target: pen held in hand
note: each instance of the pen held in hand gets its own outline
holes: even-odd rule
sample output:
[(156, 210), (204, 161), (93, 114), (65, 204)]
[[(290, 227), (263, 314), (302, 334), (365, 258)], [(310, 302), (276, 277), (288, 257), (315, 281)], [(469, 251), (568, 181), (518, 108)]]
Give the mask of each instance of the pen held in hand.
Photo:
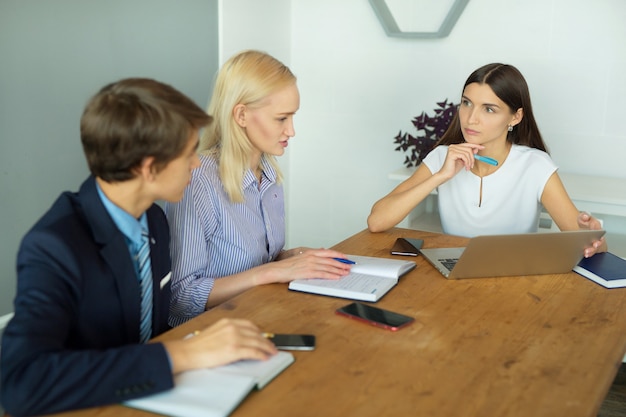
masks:
[(350, 264), (352, 265), (357, 263), (353, 261), (345, 258), (333, 258), (333, 259), (343, 263), (346, 264)]
[(492, 158), (483, 156), (476, 154), (474, 156), (475, 159), (480, 161), (494, 166), (498, 166), (498, 161)]
[(185, 338), (182, 339), (188, 339), (192, 337), (196, 336), (200, 334), (200, 331), (198, 330), (193, 331), (195, 332), (190, 333), (183, 337)]

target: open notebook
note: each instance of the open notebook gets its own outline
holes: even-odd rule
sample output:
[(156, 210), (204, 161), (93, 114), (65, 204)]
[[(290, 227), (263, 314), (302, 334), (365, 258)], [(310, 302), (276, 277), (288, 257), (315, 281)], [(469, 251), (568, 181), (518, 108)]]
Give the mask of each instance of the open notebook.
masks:
[(254, 388), (261, 389), (295, 360), (290, 352), (279, 351), (276, 355), (266, 361), (242, 361), (212, 369), (202, 369), (185, 372), (175, 376), (175, 384), (174, 389), (146, 397), (125, 402), (124, 405), (174, 417), (227, 417)]
[(356, 263), (352, 266), (349, 274), (337, 280), (319, 279), (301, 279), (292, 281), (288, 288), (292, 290), (324, 295), (365, 301), (376, 302), (392, 288), (397, 284), (400, 277), (416, 267), (416, 263), (412, 261), (374, 257), (350, 255), (346, 257)]

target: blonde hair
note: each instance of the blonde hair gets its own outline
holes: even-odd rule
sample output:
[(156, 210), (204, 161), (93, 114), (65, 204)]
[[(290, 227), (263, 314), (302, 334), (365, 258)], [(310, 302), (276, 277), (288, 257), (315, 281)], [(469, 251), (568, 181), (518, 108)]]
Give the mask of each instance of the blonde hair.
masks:
[[(204, 153), (218, 158), (219, 174), (225, 190), (232, 202), (240, 202), (244, 201), (242, 186), (244, 174), (249, 168), (253, 147), (243, 128), (236, 123), (233, 113), (234, 106), (241, 104), (251, 107), (259, 106), (260, 102), (273, 93), (295, 83), (296, 78), (284, 64), (266, 53), (249, 49), (232, 57), (225, 63), (217, 75), (211, 100), (207, 111), (215, 121), (204, 130), (201, 140), (201, 148)], [(269, 163), (277, 173), (277, 181), (282, 182), (282, 176), (275, 156), (264, 153), (261, 159), (264, 163)]]

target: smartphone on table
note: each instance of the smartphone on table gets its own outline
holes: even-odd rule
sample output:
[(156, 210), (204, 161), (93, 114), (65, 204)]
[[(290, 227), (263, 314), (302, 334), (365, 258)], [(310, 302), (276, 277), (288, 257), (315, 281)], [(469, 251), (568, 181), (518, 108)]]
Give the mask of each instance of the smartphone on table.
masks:
[(273, 342), (277, 349), (282, 350), (302, 350), (309, 351), (315, 349), (316, 339), (314, 335), (308, 334), (273, 334), (271, 333), (266, 335), (270, 341)]
[(354, 302), (336, 310), (337, 314), (341, 315), (393, 331), (401, 329), (414, 321), (414, 318), (387, 310), (371, 306), (358, 302)]
[(423, 239), (407, 238), (397, 238), (391, 250), (391, 254), (393, 255), (414, 256), (418, 256), (419, 252), (423, 245)]

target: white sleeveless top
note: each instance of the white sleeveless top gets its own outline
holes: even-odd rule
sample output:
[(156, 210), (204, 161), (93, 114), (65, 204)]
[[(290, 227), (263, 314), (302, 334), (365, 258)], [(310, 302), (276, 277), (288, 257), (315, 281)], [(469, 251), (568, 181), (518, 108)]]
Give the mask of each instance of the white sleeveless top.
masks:
[[(481, 178), (470, 171), (462, 170), (453, 178), (438, 187), (438, 197), (440, 216), (444, 233), (468, 237), (480, 235), (524, 233), (537, 232), (541, 205), (541, 198), (546, 182), (558, 168), (546, 152), (520, 145), (513, 145), (504, 163), (494, 173), (482, 178), (482, 202), (480, 198)], [(439, 146), (428, 154), (423, 161), (432, 173), (439, 171), (443, 164), (447, 153), (447, 146)]]

